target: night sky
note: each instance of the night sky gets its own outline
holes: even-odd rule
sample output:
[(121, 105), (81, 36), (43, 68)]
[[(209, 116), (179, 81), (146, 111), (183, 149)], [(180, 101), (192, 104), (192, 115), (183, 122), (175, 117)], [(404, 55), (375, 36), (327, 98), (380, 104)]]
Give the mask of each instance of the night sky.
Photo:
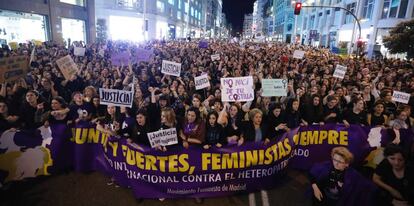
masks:
[(231, 23), (233, 30), (232, 35), (235, 35), (236, 32), (241, 32), (243, 26), (243, 22), (244, 14), (252, 13), (253, 11), (253, 4), (256, 0), (223, 0), (223, 11), (226, 15), (227, 22)]

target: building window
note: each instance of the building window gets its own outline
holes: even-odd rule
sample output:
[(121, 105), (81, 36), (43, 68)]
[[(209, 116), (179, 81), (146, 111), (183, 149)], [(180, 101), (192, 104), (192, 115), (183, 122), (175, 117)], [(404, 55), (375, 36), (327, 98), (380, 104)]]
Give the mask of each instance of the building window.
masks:
[(307, 28), (307, 18), (304, 18), (303, 29), (304, 30), (308, 29)]
[(315, 16), (314, 15), (310, 17), (310, 24), (309, 22), (310, 26), (309, 24), (309, 29), (313, 29), (314, 28)]
[[(346, 12), (345, 20), (344, 24), (352, 23), (354, 19), (353, 15), (348, 12)], [(348, 4), (346, 7), (347, 9), (353, 13), (355, 13), (355, 11), (356, 3), (354, 2), (355, 3)]]
[(192, 6), (190, 10), (191, 11), (190, 14), (193, 18), (194, 16), (194, 10)]
[(178, 9), (181, 9), (182, 7), (182, 0), (178, 0)]
[(372, 17), (373, 10), (374, 4), (374, 0), (366, 0), (364, 1), (363, 10), (363, 18), (367, 19), (371, 19)]
[(61, 17), (62, 31), (62, 38), (67, 41), (70, 38), (72, 42), (75, 41), (81, 41), (86, 42), (86, 36), (85, 21), (76, 19), (62, 18)]
[(184, 8), (185, 11), (184, 11), (187, 15), (189, 12), (189, 6), (188, 2), (185, 2), (184, 4), (185, 8), (184, 6), (185, 10)]
[(133, 8), (137, 7), (137, 0), (117, 0), (117, 5), (118, 7)]
[(176, 0), (168, 0), (168, 3), (172, 5), (174, 5), (174, 1)]
[(181, 12), (179, 11), (177, 11), (177, 19), (181, 19)]
[(60, 2), (61, 2), (74, 5), (80, 6), (84, 7), (85, 5), (85, 4), (84, 0), (60, 0)]
[(159, 13), (163, 13), (164, 11), (164, 3), (159, 0), (157, 0), (157, 10)]
[(407, 10), (408, 0), (384, 0), (382, 15), (382, 18), (405, 18), (406, 12)]

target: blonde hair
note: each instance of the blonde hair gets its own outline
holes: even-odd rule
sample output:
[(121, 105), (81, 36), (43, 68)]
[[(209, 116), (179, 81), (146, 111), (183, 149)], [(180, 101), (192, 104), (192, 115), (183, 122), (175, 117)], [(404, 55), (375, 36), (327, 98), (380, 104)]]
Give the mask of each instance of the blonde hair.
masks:
[(161, 111), (161, 115), (163, 112), (165, 116), (168, 123), (172, 123), (172, 124), (176, 125), (176, 116), (174, 110), (171, 108), (170, 108), (166, 107), (168, 108), (163, 108)]
[(257, 114), (259, 114), (263, 116), (263, 112), (259, 109), (255, 108), (249, 111), (249, 119), (252, 121), (256, 115)]
[(336, 154), (340, 156), (344, 159), (347, 164), (348, 162), (348, 164), (352, 162), (354, 157), (352, 153), (345, 147), (336, 147), (332, 149), (331, 153), (331, 157), (332, 157)]

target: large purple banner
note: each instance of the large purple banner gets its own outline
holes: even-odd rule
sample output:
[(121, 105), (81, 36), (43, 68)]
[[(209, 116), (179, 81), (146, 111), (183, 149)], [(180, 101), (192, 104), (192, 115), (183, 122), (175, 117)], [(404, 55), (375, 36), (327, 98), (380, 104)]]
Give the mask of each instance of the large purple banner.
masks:
[[(362, 164), (367, 155), (377, 147), (381, 147), (393, 140), (390, 129), (363, 127), (353, 125), (349, 128), (339, 125), (321, 125), (297, 128), (265, 145), (261, 143), (247, 143), (239, 147), (233, 146), (206, 149), (196, 146), (185, 149), (178, 145), (169, 147), (167, 152), (158, 151), (141, 145), (129, 144), (125, 139), (117, 137), (110, 137), (97, 131), (92, 123), (82, 122), (72, 128), (62, 125), (53, 125), (48, 128), (42, 127), (35, 132), (17, 131), (5, 131), (0, 138), (0, 183), (4, 184), (11, 181), (21, 180), (28, 177), (54, 174), (59, 171), (71, 167), (78, 171), (99, 171), (115, 179), (118, 184), (125, 187), (131, 187), (136, 197), (153, 198), (207, 197), (229, 195), (274, 187), (283, 174), (287, 166), (300, 169), (308, 169), (316, 162), (326, 161), (330, 159), (330, 150), (337, 146), (344, 146), (350, 149), (355, 156), (355, 164)], [(406, 143), (411, 142), (413, 137), (411, 130), (400, 130), (401, 140)]]

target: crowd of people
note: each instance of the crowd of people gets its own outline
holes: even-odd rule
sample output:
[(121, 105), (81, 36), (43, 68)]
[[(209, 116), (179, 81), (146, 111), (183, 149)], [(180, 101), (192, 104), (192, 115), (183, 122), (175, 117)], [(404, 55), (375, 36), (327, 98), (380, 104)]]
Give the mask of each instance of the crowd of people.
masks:
[[(67, 47), (50, 42), (35, 46), (31, 44), (20, 44), (18, 49), (14, 50), (4, 47), (0, 51), (1, 58), (22, 55), (29, 57), (35, 47), (34, 57), (30, 63), (30, 69), (25, 78), (1, 84), (0, 95), (0, 132), (10, 129), (34, 129), (52, 124), (61, 123), (71, 125), (84, 121), (97, 122), (97, 129), (108, 134), (121, 136), (137, 147), (150, 144), (146, 133), (175, 127), (178, 134), (179, 145), (187, 149), (191, 145), (198, 145), (206, 149), (228, 145), (241, 145), (245, 142), (268, 142), (279, 137), (285, 132), (297, 127), (315, 124), (344, 124), (347, 128), (352, 124), (376, 127), (390, 128), (394, 130), (393, 148), (389, 149), (384, 160), (374, 173), (373, 181), (385, 192), (383, 196), (389, 203), (397, 201), (401, 203), (413, 204), (413, 174), (408, 164), (413, 154), (412, 146), (400, 139), (398, 129), (410, 129), (414, 128), (413, 99), (407, 104), (402, 104), (392, 101), (393, 90), (414, 94), (414, 61), (395, 59), (361, 59), (343, 58), (331, 53), (328, 49), (299, 45), (290, 45), (279, 43), (243, 43), (215, 40), (209, 41), (208, 48), (199, 48), (198, 41), (186, 41), (153, 41), (140, 44), (134, 44), (127, 42), (111, 42), (86, 44), (75, 42)], [(221, 102), (220, 78), (253, 76), (255, 96), (253, 101), (245, 102)], [(134, 92), (133, 108), (101, 105), (97, 90), (101, 88), (131, 90), (133, 86)], [(111, 64), (111, 54), (127, 50), (133, 59), (138, 48), (150, 49), (154, 52), (149, 61), (131, 62), (127, 65), (115, 66)], [(261, 79), (288, 79), (287, 97), (272, 97), (262, 96)], [(78, 72), (69, 79), (65, 79), (55, 61), (69, 54), (71, 55), (78, 67)], [(181, 63), (181, 76), (177, 77), (161, 74), (162, 59)], [(351, 155), (341, 150), (333, 152), (333, 161), (347, 168), (352, 159)], [(208, 74), (211, 87), (197, 91), (193, 77)], [(336, 78), (332, 75), (337, 64), (348, 67), (344, 79)], [(74, 56), (74, 47), (86, 47), (85, 56)], [(305, 57), (301, 59), (291, 58), (295, 50), (305, 50)], [(319, 201), (326, 196), (322, 189), (314, 194)], [(328, 197), (338, 200), (339, 191), (334, 194), (328, 192)], [(335, 176), (337, 182), (343, 183), (343, 175)], [(212, 54), (220, 54), (220, 59), (212, 61)], [(158, 150), (167, 151), (168, 147), (158, 146)], [(104, 48), (104, 55), (98, 53)]]

